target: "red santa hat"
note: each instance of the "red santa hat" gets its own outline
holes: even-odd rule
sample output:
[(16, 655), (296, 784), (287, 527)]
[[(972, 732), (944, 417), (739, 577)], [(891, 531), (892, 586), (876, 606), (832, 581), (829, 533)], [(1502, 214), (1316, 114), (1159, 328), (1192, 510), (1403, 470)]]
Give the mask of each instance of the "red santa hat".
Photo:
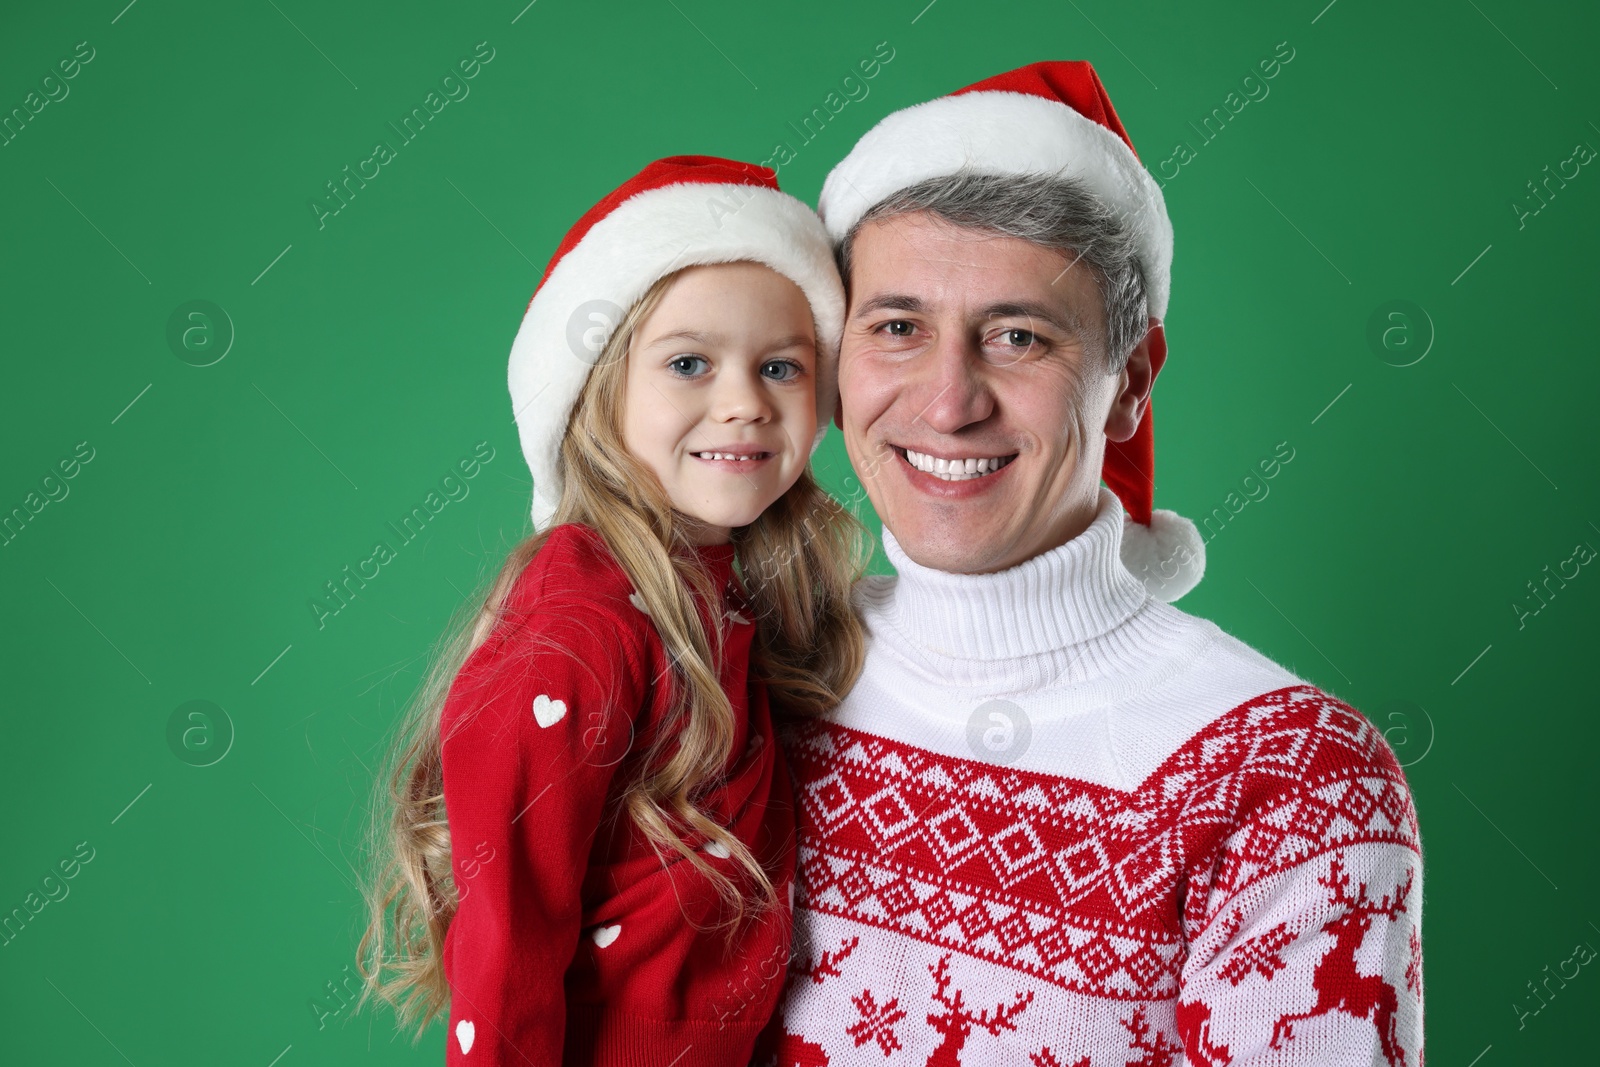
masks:
[[(1164, 318), (1168, 305), (1173, 235), (1160, 187), (1143, 167), (1099, 77), (1086, 61), (1039, 62), (982, 81), (947, 96), (892, 113), (867, 132), (825, 181), (818, 209), (831, 238), (840, 243), (871, 207), (895, 193), (926, 179), (955, 174), (1045, 175), (1075, 178), (1121, 216), (1132, 229), (1151, 316)], [(1154, 442), (1152, 405), (1148, 404), (1133, 438), (1123, 443), (1108, 442), (1101, 477), (1121, 501), (1128, 518), (1122, 544), (1122, 560), (1158, 598), (1172, 602), (1194, 587), (1204, 573), (1204, 543), (1193, 523), (1171, 511), (1153, 509)], [(1165, 362), (1164, 346), (1151, 352), (1154, 372)]]
[(626, 313), (659, 278), (689, 266), (748, 261), (764, 264), (797, 284), (809, 302), (817, 331), (818, 443), (826, 430), (836, 396), (836, 361), (845, 300), (827, 235), (810, 207), (780, 191), (773, 169), (710, 156), (677, 156), (652, 162), (582, 215), (559, 245), (529, 303), (510, 353), (508, 382), (522, 448), (534, 479), (533, 518), (536, 528), (549, 523), (561, 496), (560, 447), (573, 407), (606, 341)]

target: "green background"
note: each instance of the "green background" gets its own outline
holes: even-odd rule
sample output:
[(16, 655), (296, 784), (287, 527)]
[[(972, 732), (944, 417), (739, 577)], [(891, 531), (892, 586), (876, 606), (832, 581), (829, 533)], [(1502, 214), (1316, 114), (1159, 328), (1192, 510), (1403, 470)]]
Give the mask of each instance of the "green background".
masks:
[[(368, 789), (386, 738), (451, 614), (526, 531), (529, 490), (504, 383), (508, 348), (542, 264), (576, 215), (651, 157), (695, 151), (764, 160), (779, 140), (798, 148), (780, 180), (807, 201), (856, 137), (887, 112), (1039, 58), (1092, 58), (1149, 165), (1187, 141), (1195, 155), (1165, 187), (1177, 234), (1168, 365), (1157, 388), (1159, 505), (1199, 519), (1284, 441), (1295, 458), (1211, 540), (1207, 578), (1182, 603), (1370, 714), (1407, 764), (1424, 832), (1428, 1058), (1436, 1067), (1568, 1062), (1591, 1057), (1600, 979), (1590, 966), (1519, 1027), (1515, 1005), (1581, 941), (1597, 946), (1595, 623), (1600, 581), (1590, 565), (1522, 623), (1512, 605), (1582, 542), (1600, 548), (1592, 411), (1597, 384), (1592, 317), (1600, 178), (1590, 164), (1518, 226), (1528, 182), (1599, 139), (1594, 6), (1488, 0), (1187, 3), (823, 2), (758, 8), (731, 0), (327, 5), (281, 0), (8, 5), (0, 40), (0, 109), (11, 110), (82, 40), (96, 56), (0, 153), (0, 278), (5, 350), (0, 511), (19, 507), (80, 441), (95, 455), (0, 551), (5, 750), (15, 788), (0, 870), (0, 911), (18, 907), (79, 841), (95, 856), (0, 952), (0, 1062), (91, 1064), (441, 1062), (443, 1026), (413, 1049), (385, 1014), (342, 1008), (326, 986), (344, 981), (361, 921), (355, 888)], [(496, 457), (354, 601), (319, 627), (309, 604), (482, 440)], [(321, 230), (309, 204), (483, 40), (495, 59)], [(224, 359), (196, 368), (168, 347), (168, 317), (193, 299), (223, 307), (237, 335)], [(232, 747), (210, 767), (183, 763), (168, 742), (168, 719), (189, 700), (215, 702), (233, 725)], [(1210, 144), (1192, 128), (1282, 41), (1295, 57)], [(885, 40), (895, 56), (809, 145), (790, 130)], [(1368, 320), (1394, 299), (1419, 305), (1402, 358), (1368, 343)], [(848, 488), (836, 433), (820, 461), (831, 487)]]

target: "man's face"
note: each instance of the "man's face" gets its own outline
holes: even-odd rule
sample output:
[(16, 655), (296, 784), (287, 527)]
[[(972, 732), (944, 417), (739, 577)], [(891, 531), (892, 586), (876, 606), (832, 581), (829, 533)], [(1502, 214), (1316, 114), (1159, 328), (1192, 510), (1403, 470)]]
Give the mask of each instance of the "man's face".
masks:
[(1025, 241), (956, 227), (923, 212), (866, 223), (857, 231), (852, 250), (851, 305), (842, 344), (840, 370), (841, 424), (848, 453), (876, 510), (911, 559), (924, 566), (955, 573), (986, 573), (1015, 566), (1076, 536), (1093, 520), (1105, 441), (1131, 438), (1150, 382), (1139, 382), (1140, 360), (1130, 360), (1130, 372), (1107, 374), (1102, 349), (1106, 318), (1095, 278), (1086, 267), (1055, 251)]

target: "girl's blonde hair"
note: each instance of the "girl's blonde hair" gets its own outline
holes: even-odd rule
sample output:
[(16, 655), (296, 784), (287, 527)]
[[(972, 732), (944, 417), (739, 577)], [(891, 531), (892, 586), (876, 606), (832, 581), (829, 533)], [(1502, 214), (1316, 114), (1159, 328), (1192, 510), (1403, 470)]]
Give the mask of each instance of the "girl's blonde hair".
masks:
[[(719, 681), (720, 633), (708, 634), (694, 599), (717, 606), (721, 595), (695, 560), (685, 526), (653, 473), (627, 451), (620, 431), (630, 341), (680, 271), (662, 278), (630, 309), (602, 352), (574, 407), (561, 447), (562, 493), (553, 524), (582, 523), (596, 531), (642, 598), (670, 659), (678, 703), (654, 744), (620, 784), (619, 812), (632, 819), (666, 864), (680, 859), (712, 882), (725, 904), (729, 931), (746, 915), (745, 893), (682, 840), (696, 834), (725, 846), (764, 909), (777, 903), (776, 889), (750, 849), (699, 810), (697, 800), (719, 780), (731, 754), (737, 722)], [(441, 718), (451, 682), (469, 655), (488, 638), (500, 621), (507, 595), (548, 536), (548, 529), (515, 546), (474, 612), (459, 612), (396, 737), (373, 803), (367, 927), (356, 952), (365, 983), (360, 1003), (375, 995), (394, 1006), (402, 1026), (416, 1025), (416, 1038), (450, 1000), (441, 960), (445, 937), (458, 904), (443, 794)], [(732, 538), (746, 593), (757, 616), (751, 675), (767, 687), (775, 710), (810, 716), (834, 706), (856, 680), (864, 661), (864, 630), (850, 603), (851, 588), (866, 564), (866, 532), (852, 514), (820, 488), (807, 469), (784, 495)]]

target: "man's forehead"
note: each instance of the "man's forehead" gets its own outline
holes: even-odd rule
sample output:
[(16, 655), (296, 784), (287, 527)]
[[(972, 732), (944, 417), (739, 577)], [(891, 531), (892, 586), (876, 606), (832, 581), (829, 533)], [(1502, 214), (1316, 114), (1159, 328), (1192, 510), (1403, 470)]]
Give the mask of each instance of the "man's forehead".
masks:
[(993, 232), (961, 227), (918, 213), (865, 222), (851, 241), (851, 316), (896, 310), (912, 314), (935, 314), (950, 311), (989, 317), (1030, 316), (1048, 319), (1076, 332), (1084, 320), (1095, 321), (1103, 317), (1097, 283), (1079, 257), (1061, 250)]

